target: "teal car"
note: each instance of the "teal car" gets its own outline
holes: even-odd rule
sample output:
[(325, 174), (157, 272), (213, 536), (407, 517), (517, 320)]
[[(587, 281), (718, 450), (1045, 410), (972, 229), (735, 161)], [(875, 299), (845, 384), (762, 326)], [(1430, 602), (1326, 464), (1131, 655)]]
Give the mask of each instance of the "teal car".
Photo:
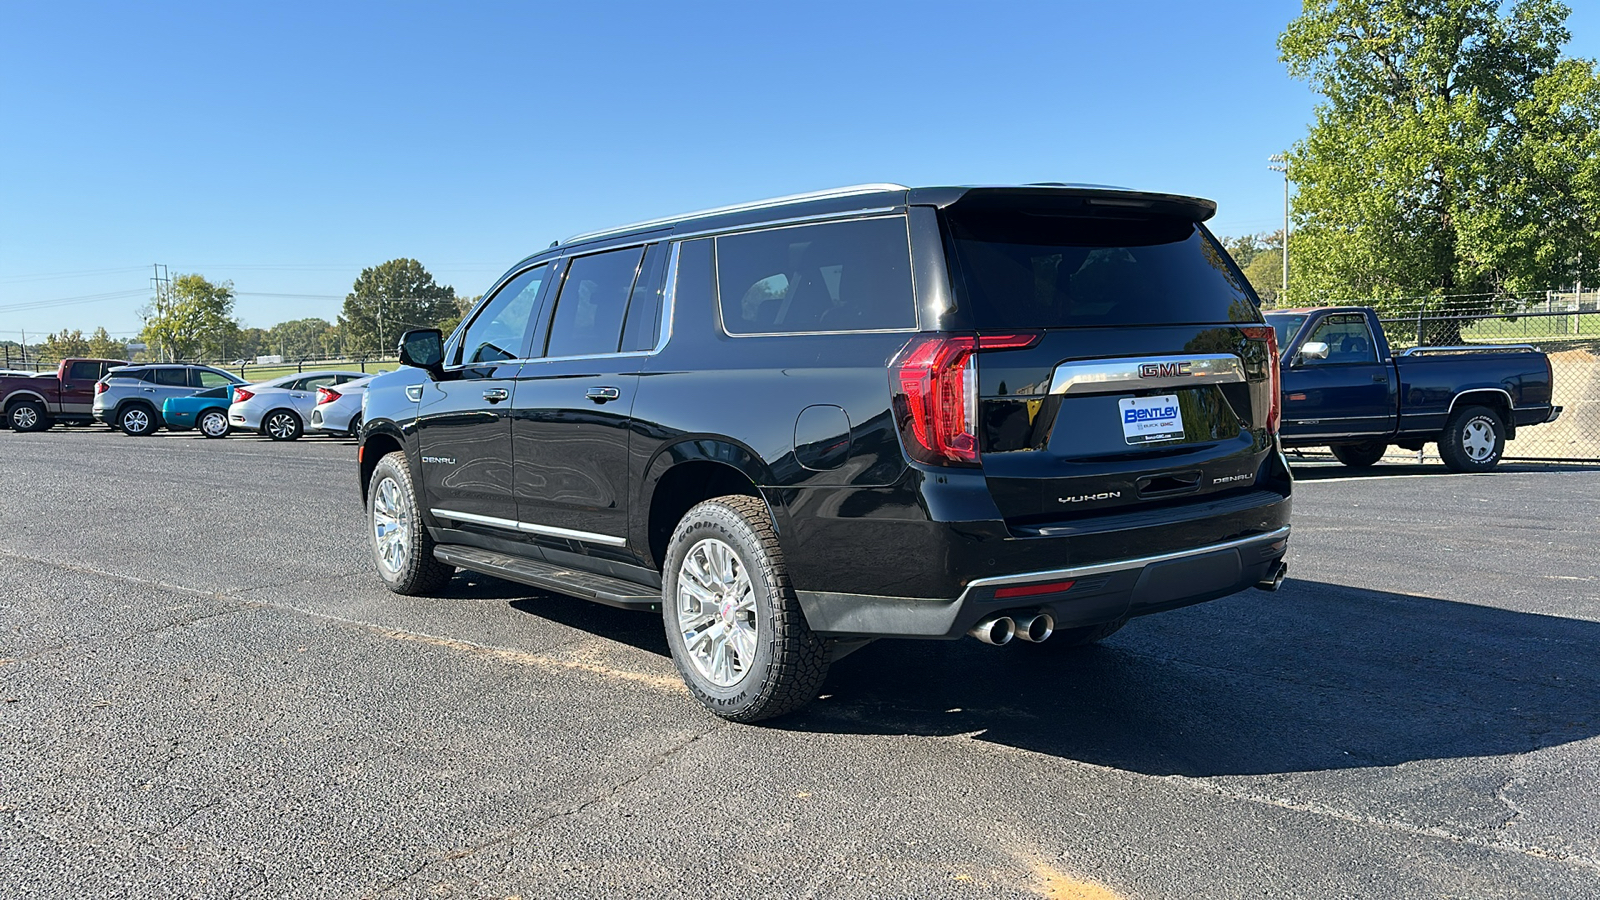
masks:
[(221, 438), (229, 435), (228, 408), (231, 401), (232, 385), (225, 385), (185, 396), (167, 398), (162, 404), (162, 418), (169, 429), (175, 431), (197, 429), (207, 438)]

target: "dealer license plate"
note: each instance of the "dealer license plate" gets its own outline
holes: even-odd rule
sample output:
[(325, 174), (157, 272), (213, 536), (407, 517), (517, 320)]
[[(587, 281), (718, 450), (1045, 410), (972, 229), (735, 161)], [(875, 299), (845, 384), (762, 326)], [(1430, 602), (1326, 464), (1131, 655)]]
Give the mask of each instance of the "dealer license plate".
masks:
[(1119, 401), (1125, 439), (1128, 444), (1140, 444), (1180, 439), (1185, 435), (1177, 395), (1162, 395), (1158, 396), (1125, 398)]

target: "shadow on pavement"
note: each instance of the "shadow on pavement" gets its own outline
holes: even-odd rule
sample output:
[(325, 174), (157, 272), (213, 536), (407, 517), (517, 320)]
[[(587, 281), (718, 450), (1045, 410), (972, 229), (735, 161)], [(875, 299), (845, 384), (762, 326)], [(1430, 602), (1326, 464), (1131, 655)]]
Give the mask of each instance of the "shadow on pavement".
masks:
[[(1250, 591), (1209, 603), (1135, 620), (1101, 645), (1076, 648), (1021, 643), (994, 648), (974, 641), (879, 641), (834, 664), (820, 698), (802, 712), (767, 724), (787, 731), (857, 734), (976, 735), (979, 739), (1064, 758), (1154, 775), (1241, 775), (1392, 765), (1416, 760), (1520, 753), (1600, 735), (1600, 623), (1512, 611), (1466, 603), (1292, 580), (1276, 595)], [(450, 594), (508, 601), (510, 607), (663, 656), (668, 654), (660, 616), (606, 607), (463, 572)]]

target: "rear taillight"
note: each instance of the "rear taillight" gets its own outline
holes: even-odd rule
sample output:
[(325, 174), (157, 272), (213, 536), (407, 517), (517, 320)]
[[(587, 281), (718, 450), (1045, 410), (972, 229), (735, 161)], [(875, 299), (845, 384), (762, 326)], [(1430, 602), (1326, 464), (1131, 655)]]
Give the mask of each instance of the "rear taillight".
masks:
[(238, 403), (245, 402), (253, 397), (254, 393), (243, 387), (235, 387), (233, 390), (233, 402)]
[(1006, 334), (1002, 335), (933, 335), (916, 337), (899, 352), (889, 366), (897, 424), (908, 454), (917, 461), (939, 465), (977, 465), (979, 454), (976, 433), (978, 397), (976, 351), (1019, 349), (1029, 347), (1039, 340), (1038, 334)]
[(317, 388), (317, 394), (316, 405), (321, 405), (335, 401), (342, 395), (338, 392), (328, 388)]
[(95, 393), (100, 394), (106, 392), (109, 386), (106, 382), (97, 382), (95, 386)]
[(1270, 326), (1250, 326), (1241, 328), (1241, 332), (1250, 340), (1260, 341), (1264, 340), (1267, 344), (1269, 361), (1269, 389), (1270, 397), (1267, 421), (1268, 433), (1276, 435), (1279, 431), (1281, 416), (1281, 373), (1279, 355), (1275, 329)]

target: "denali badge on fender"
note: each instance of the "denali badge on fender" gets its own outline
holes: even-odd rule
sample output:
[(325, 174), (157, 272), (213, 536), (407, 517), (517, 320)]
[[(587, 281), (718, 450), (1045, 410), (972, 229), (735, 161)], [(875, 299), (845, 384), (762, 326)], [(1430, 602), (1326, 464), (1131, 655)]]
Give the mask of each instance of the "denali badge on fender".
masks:
[(1255, 477), (1253, 473), (1246, 473), (1238, 475), (1214, 478), (1211, 484), (1219, 484), (1251, 480)]

